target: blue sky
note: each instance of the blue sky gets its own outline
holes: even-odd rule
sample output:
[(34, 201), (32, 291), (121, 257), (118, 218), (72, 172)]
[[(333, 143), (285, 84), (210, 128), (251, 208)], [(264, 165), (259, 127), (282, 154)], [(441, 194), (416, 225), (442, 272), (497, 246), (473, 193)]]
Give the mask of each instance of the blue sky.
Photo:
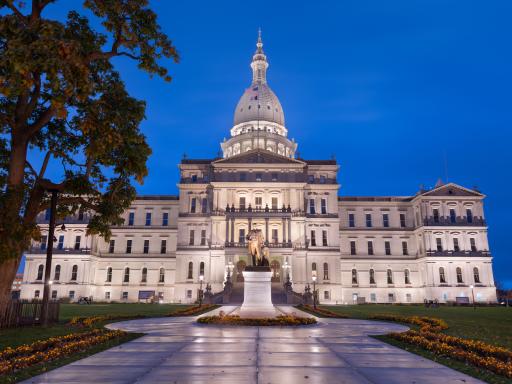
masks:
[[(181, 64), (168, 64), (174, 81), (170, 84), (146, 75), (124, 58), (115, 61), (132, 95), (147, 101), (147, 117), (142, 127), (154, 152), (149, 162), (150, 174), (138, 191), (142, 194), (173, 194), (177, 192), (178, 164), (184, 152), (190, 157), (206, 158), (218, 155), (220, 141), (229, 135), (235, 105), (250, 80), (249, 62), (254, 51), (257, 29), (262, 28), (265, 51), (271, 64), (268, 73), (269, 83), (282, 102), (289, 134), (298, 142), (301, 156), (305, 158), (329, 158), (334, 154), (341, 166), (339, 174), (342, 195), (413, 195), (422, 183), (432, 187), (439, 177), (468, 187), (477, 186), (488, 196), (485, 203), (496, 279), (512, 288), (512, 272), (507, 229), (511, 215), (509, 192), (511, 188), (512, 142), (511, 126), (512, 52), (510, 48), (512, 3), (508, 1), (359, 1), (247, 1), (151, 1), (160, 22), (181, 53)], [(46, 17), (62, 18), (70, 8), (81, 9), (81, 0), (60, 1), (48, 8)]]

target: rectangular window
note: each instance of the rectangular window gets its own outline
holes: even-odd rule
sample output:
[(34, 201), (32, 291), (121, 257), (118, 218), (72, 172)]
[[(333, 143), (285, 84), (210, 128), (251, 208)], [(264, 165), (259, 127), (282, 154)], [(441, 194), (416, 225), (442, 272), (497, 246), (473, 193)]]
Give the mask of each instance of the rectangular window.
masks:
[(388, 296), (388, 302), (392, 303), (395, 302), (395, 295), (393, 293), (389, 293)]
[(62, 250), (64, 247), (64, 236), (62, 235), (60, 235), (58, 239), (58, 242), (57, 249)]
[(330, 298), (330, 291), (324, 291), (324, 298), (325, 300), (329, 300)]
[(315, 178), (314, 175), (308, 175), (308, 184), (309, 182), (311, 184), (315, 182)]
[(366, 227), (372, 227), (372, 216), (371, 214), (367, 214), (365, 215), (366, 219)]
[(324, 246), (328, 246), (328, 234), (326, 230), (323, 230), (322, 233), (322, 245)]
[(75, 250), (79, 250), (80, 249), (81, 237), (82, 236), (76, 236), (75, 239), (75, 243), (74, 248)]
[(368, 247), (368, 255), (372, 255), (374, 254), (373, 243), (372, 241), (368, 241), (367, 243)]
[(134, 220), (135, 214), (134, 212), (130, 212), (129, 214), (128, 223), (129, 226), (133, 226), (134, 224)]
[(450, 209), (450, 223), (455, 224), (456, 222), (456, 213), (455, 209)]
[(208, 202), (207, 198), (203, 198), (202, 201), (201, 208), (201, 212), (203, 213), (207, 213), (208, 203)]
[(278, 229), (274, 228), (272, 230), (272, 242), (275, 244), (279, 243), (278, 242)]
[(50, 209), (46, 209), (45, 212), (45, 221), (49, 221), (50, 219), (51, 211)]
[(272, 173), (271, 176), (271, 178), (273, 182), (278, 181), (278, 173)]
[(321, 213), (323, 214), (327, 214), (327, 200), (325, 199), (321, 199)]
[(41, 237), (40, 245), (40, 249), (42, 250), (46, 250), (47, 246), (47, 243), (48, 239), (46, 235), (45, 235)]
[(409, 293), (407, 293), (406, 296), (406, 302), (411, 303), (412, 301), (412, 295)]
[(325, 184), (326, 183), (326, 179), (325, 175), (321, 175), (320, 178), (320, 182), (321, 184)]
[(69, 291), (68, 297), (70, 298), (68, 299), (72, 299), (70, 300), (74, 299), (75, 295), (75, 291)]
[(255, 176), (255, 178), (257, 182), (261, 182), (262, 180), (262, 173), (256, 173)]
[(109, 245), (109, 253), (114, 253), (115, 247), (115, 240), (110, 240)]
[(145, 241), (144, 239), (143, 252), (144, 254), (148, 254), (149, 252), (149, 241), (147, 238)]
[(84, 212), (81, 210), (79, 210), (78, 216), (78, 220), (81, 221), (85, 220), (84, 219)]
[(239, 242), (240, 244), (244, 244), (246, 242), (245, 235), (245, 230), (244, 228), (240, 228), (239, 231)]
[(192, 290), (187, 290), (186, 295), (186, 297), (190, 299), (191, 297), (192, 299)]
[(246, 201), (245, 197), (240, 197), (239, 200), (239, 209), (241, 210), (245, 210), (246, 208)]
[(406, 227), (406, 215), (403, 213), (401, 213), (400, 216), (400, 225), (402, 228)]
[(313, 229), (310, 233), (311, 239), (311, 246), (316, 246), (316, 233)]
[(385, 241), (385, 254), (387, 255), (391, 255), (391, 245), (390, 241)]
[(105, 294), (105, 298), (106, 300), (110, 300), (111, 296), (111, 295), (110, 291), (106, 291)]
[(194, 245), (195, 239), (195, 232), (194, 230), (190, 230), (189, 235), (189, 245)]
[(121, 295), (122, 300), (127, 300), (128, 298), (128, 293), (129, 292), (125, 291), (123, 292), (122, 293), (122, 297)]
[(146, 212), (145, 224), (146, 226), (150, 226), (151, 224), (151, 219), (152, 215), (151, 212)]
[(370, 296), (370, 301), (374, 303), (376, 302), (376, 295), (375, 293), (371, 293)]
[(57, 290), (52, 290), (51, 294), (51, 298), (53, 299), (57, 299)]
[(454, 238), (453, 241), (453, 250), (456, 252), (460, 252), (460, 248), (458, 238)]
[(168, 212), (164, 212), (162, 218), (162, 226), (168, 226), (169, 213)]
[(127, 239), (126, 248), (126, 253), (129, 254), (131, 253), (132, 249), (132, 241), (130, 238), (128, 241)]
[(442, 252), (443, 250), (442, 239), (440, 238), (436, 238), (436, 247), (438, 252)]
[(383, 227), (389, 227), (389, 214), (383, 214)]
[(466, 213), (467, 223), (473, 223), (473, 217), (472, 210), (470, 209), (466, 209)]
[(34, 294), (34, 298), (39, 298), (40, 296), (40, 290), (35, 290)]
[(196, 198), (191, 198), (190, 213), (196, 213)]
[(408, 243), (406, 241), (402, 241), (402, 251), (403, 255), (408, 255)]
[(355, 216), (356, 215), (352, 214), (347, 215), (349, 216), (349, 227), (355, 227)]
[(239, 181), (245, 182), (246, 180), (246, 173), (240, 173), (239, 177)]
[(354, 241), (350, 241), (350, 251), (351, 255), (355, 255), (357, 254), (356, 249), (356, 242)]
[(276, 197), (272, 197), (271, 200), (272, 208), (273, 210), (277, 210), (278, 208), (278, 198)]
[(167, 250), (167, 241), (166, 239), (162, 239), (161, 242), (161, 254), (165, 254)]
[(198, 178), (197, 174), (192, 174), (191, 177), (191, 182), (195, 183), (196, 181), (197, 183)]
[(315, 214), (315, 200), (313, 199), (309, 199), (309, 208), (310, 214)]
[(207, 230), (203, 229), (201, 231), (201, 237), (200, 244), (204, 246), (205, 244), (206, 246), (206, 231)]
[(476, 242), (475, 238), (470, 238), (470, 244), (471, 250), (472, 252), (476, 252), (477, 251)]
[(433, 209), (433, 219), (434, 223), (439, 223), (439, 210), (437, 209)]
[(262, 207), (262, 197), (258, 197), (260, 196), (256, 197), (255, 198), (255, 206), (257, 209), (261, 209)]

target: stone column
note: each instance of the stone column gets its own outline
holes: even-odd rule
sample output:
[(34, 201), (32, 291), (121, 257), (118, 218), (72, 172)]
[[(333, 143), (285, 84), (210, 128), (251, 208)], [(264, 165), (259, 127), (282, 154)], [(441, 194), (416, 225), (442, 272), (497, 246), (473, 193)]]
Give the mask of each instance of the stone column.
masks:
[(291, 218), (288, 218), (288, 242), (290, 243), (292, 242), (291, 231)]
[(282, 220), (282, 232), (283, 236), (282, 241), (284, 243), (286, 243), (286, 218), (283, 217)]
[(229, 242), (229, 223), (230, 219), (227, 215), (226, 217), (226, 225), (225, 238), (225, 242)]
[(231, 220), (231, 242), (234, 243), (234, 224), (235, 220), (233, 217)]
[(269, 232), (269, 218), (267, 217), (265, 217), (265, 243), (268, 244), (269, 242), (268, 234)]
[(248, 218), (248, 232), (250, 232), (252, 227), (252, 218)]

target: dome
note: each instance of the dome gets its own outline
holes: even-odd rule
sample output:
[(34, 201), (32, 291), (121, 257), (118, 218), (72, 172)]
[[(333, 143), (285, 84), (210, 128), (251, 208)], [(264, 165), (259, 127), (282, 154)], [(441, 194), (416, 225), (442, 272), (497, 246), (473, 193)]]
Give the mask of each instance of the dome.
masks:
[(285, 125), (284, 114), (280, 103), (277, 97), (266, 83), (256, 82), (246, 89), (239, 101), (236, 108), (234, 116), (234, 125), (252, 121), (264, 121), (273, 122), (283, 126)]

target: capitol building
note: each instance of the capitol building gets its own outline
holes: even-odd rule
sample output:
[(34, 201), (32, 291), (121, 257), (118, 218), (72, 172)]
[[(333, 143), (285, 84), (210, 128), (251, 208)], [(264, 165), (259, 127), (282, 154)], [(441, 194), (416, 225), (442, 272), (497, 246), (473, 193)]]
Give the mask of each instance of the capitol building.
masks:
[[(52, 299), (90, 297), (95, 301), (118, 302), (135, 302), (157, 297), (160, 302), (189, 303), (197, 300), (200, 288), (208, 284), (213, 293), (222, 291), (229, 274), (235, 293), (243, 290), (243, 270), (250, 262), (247, 251), (246, 236), (251, 229), (261, 229), (269, 253), (272, 281), (273, 298), (278, 301), (288, 277), (294, 292), (302, 293), (314, 280), (320, 303), (418, 303), (428, 299), (446, 302), (486, 302), (496, 302), (496, 296), (483, 202), (485, 196), (477, 190), (450, 183), (438, 183), (434, 188), (419, 191), (413, 196), (345, 196), (337, 180), (339, 165), (334, 159), (304, 159), (298, 156), (297, 143), (289, 137), (282, 106), (267, 81), (268, 62), (260, 36), (251, 64), (252, 80), (236, 105), (230, 138), (221, 143), (222, 157), (207, 159), (183, 159), (180, 164), (179, 195), (139, 195), (124, 215), (124, 225), (113, 227), (110, 240), (86, 234), (89, 215), (81, 213), (58, 222), (51, 275), (51, 295)], [(42, 298), (49, 212), (42, 212), (38, 219), (43, 237), (27, 250), (21, 292), (21, 299)], [(234, 294), (232, 299), (235, 303), (241, 296)]]

